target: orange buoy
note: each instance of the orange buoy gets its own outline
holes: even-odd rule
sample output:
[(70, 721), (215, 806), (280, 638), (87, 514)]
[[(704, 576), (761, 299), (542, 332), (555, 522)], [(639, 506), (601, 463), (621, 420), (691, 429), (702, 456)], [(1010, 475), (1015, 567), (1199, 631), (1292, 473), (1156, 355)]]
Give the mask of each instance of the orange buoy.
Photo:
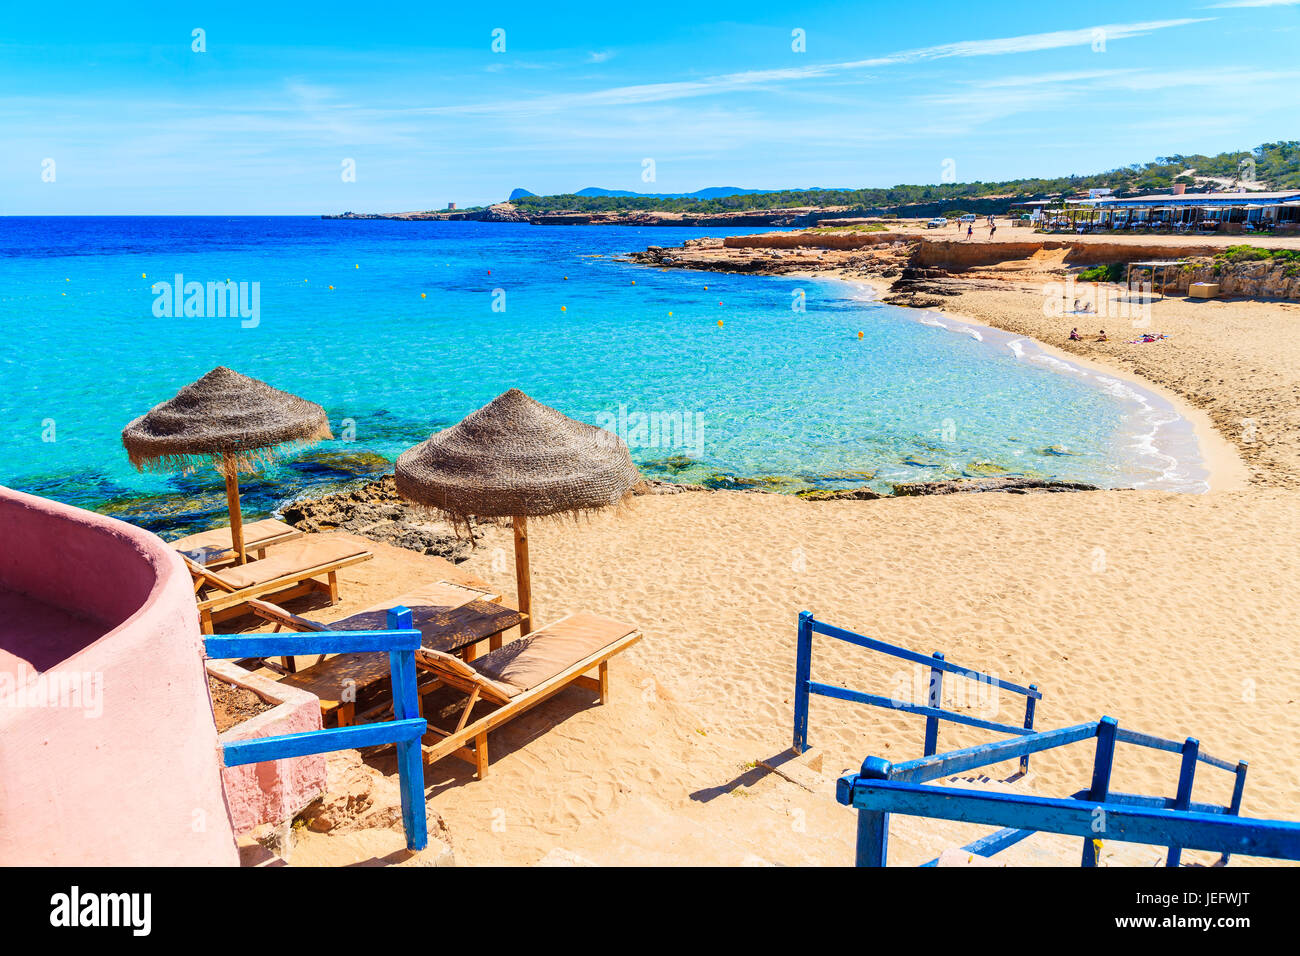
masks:
[(859, 340), (863, 339), (864, 333), (861, 331), (859, 331), (857, 336)]
[(426, 298), (426, 293), (422, 293), (420, 294), (421, 298)]
[(562, 312), (567, 311), (567, 307), (562, 305), (561, 308), (561, 310)]
[(721, 319), (717, 321), (717, 325), (719, 328), (723, 327), (723, 319), (722, 321)]

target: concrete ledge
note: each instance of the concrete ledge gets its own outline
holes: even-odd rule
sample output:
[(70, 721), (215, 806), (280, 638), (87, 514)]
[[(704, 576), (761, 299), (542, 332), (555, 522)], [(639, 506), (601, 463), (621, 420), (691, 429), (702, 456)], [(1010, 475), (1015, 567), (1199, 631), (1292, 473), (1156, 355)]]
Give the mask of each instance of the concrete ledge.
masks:
[[(290, 819), (325, 792), (327, 780), (325, 755), (313, 755), (224, 768), (221, 772), (233, 828), (237, 834), (246, 832), (261, 824), (278, 824)], [(210, 660), (206, 662), (207, 673), (227, 683), (247, 689), (276, 706), (223, 732), (217, 739), (220, 745), (236, 741), (322, 729), (319, 699), (315, 695), (254, 674), (230, 661)]]

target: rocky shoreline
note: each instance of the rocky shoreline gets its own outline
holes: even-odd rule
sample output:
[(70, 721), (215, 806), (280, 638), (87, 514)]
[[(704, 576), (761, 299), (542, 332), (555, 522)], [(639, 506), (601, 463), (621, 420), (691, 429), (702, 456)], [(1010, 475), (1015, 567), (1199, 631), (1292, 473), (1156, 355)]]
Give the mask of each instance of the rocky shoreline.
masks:
[[(398, 496), (393, 475), (386, 475), (333, 493), (295, 501), (281, 508), (282, 519), (305, 532), (343, 531), (423, 554), (434, 555), (458, 563), (466, 560), (483, 537), (484, 525), (508, 523), (503, 519), (473, 519), (466, 525), (454, 526), (444, 518), (434, 516)], [(1102, 490), (1091, 484), (1020, 477), (998, 477), (895, 484), (892, 496), (864, 488), (806, 490), (795, 496), (810, 501), (855, 500), (876, 500), (881, 498), (996, 492), (1019, 494)], [(694, 484), (681, 484), (649, 478), (634, 490), (635, 495), (665, 495), (691, 493), (712, 493), (722, 490)], [(736, 489), (743, 493), (778, 494), (767, 488)]]
[(748, 274), (779, 275), (827, 273), (842, 277), (893, 282), (882, 300), (890, 304), (931, 309), (966, 289), (1004, 285), (1008, 278), (1041, 269), (1045, 262), (1053, 262), (1063, 279), (1072, 269), (1159, 260), (1178, 260), (1182, 265), (1161, 276), (1160, 294), (1186, 295), (1192, 282), (1218, 284), (1221, 295), (1293, 301), (1300, 301), (1300, 261), (1260, 249), (1196, 243), (1093, 241), (1031, 236), (975, 242), (920, 232), (890, 231), (877, 223), (838, 226), (744, 236), (711, 237), (689, 240), (677, 247), (649, 246), (646, 250), (629, 254), (626, 260), (656, 267)]

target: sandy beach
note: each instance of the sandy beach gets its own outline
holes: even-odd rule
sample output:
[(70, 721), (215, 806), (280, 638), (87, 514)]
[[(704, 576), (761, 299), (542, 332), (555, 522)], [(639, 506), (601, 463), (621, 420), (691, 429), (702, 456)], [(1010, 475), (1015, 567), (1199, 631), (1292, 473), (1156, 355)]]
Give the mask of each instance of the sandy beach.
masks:
[[(805, 608), (836, 624), (1043, 689), (1038, 726), (1061, 727), (1111, 714), (1125, 727), (1178, 739), (1194, 734), (1208, 753), (1251, 764), (1243, 812), (1257, 816), (1292, 817), (1300, 804), (1300, 756), (1291, 744), (1300, 721), (1300, 669), (1290, 653), (1300, 614), (1291, 583), (1300, 568), (1294, 541), (1300, 527), (1294, 491), (1263, 489), (1202, 495), (1107, 493), (1023, 496), (991, 494), (862, 502), (808, 502), (782, 495), (718, 492), (641, 497), (624, 511), (581, 522), (538, 523), (532, 532), (535, 612), (544, 621), (584, 607), (643, 626), (647, 638), (614, 663), (611, 703), (598, 707), (590, 691), (570, 690), (494, 734), (492, 772), (481, 782), (458, 760), (443, 761), (428, 771), (429, 808), (443, 817), (459, 864), (603, 863), (848, 864), (852, 856), (853, 815), (833, 801), (833, 778), (873, 753), (898, 761), (921, 755), (923, 719), (815, 698), (809, 736), (825, 761), (813, 793), (756, 765), (789, 747), (796, 613)], [(825, 640), (814, 652), (815, 678), (904, 697), (917, 676), (899, 662)], [(353, 570), (343, 604), (321, 612), (322, 619), (344, 615), (388, 592), (428, 578), (429, 559), (377, 544), (377, 560)], [(1039, 759), (1017, 790), (1047, 795), (1071, 793), (1087, 784), (1092, 748), (1083, 745)], [(898, 820), (890, 862), (920, 864), (981, 831)], [(1115, 785), (1131, 792), (1172, 793), (1177, 757), (1121, 748)], [(487, 527), (485, 540), (458, 570), (513, 596), (507, 529)], [(962, 698), (950, 680), (950, 703), (1002, 721), (1019, 719), (1017, 699)], [(1010, 863), (1069, 864), (1078, 846), (1043, 840)], [(1227, 800), (1231, 776), (1208, 768), (1198, 777), (1197, 799)], [(982, 732), (944, 725), (941, 749), (989, 740)], [(306, 833), (293, 862), (310, 864), (331, 840)], [(1126, 862), (1154, 862), (1159, 851), (1129, 847)], [(1005, 765), (973, 785), (995, 785), (1015, 769)], [(391, 774), (393, 759), (381, 753), (369, 762)]]

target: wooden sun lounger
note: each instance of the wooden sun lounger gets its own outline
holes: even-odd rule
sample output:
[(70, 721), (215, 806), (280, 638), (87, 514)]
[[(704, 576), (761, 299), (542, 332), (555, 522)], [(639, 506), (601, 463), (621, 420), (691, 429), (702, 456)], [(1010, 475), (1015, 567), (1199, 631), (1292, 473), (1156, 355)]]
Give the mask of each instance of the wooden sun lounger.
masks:
[[(210, 566), (233, 562), (235, 558), (230, 526), (223, 526), (187, 536), (170, 543), (172, 547), (186, 557), (201, 565)], [(267, 547), (302, 537), (305, 533), (278, 519), (270, 518), (242, 525), (245, 554), (265, 558)]]
[[(421, 632), (424, 646), (467, 652), (483, 640), (490, 640), (493, 647), (500, 646), (501, 632), (519, 624), (522, 614), (498, 603), (501, 595), (441, 580), (326, 625), (294, 614), (260, 599), (249, 602), (254, 614), (276, 625), (276, 632), (284, 628), (298, 632), (385, 629), (388, 609), (399, 604), (412, 610), (414, 627)], [(310, 692), (320, 699), (324, 725), (346, 726), (389, 702), (391, 695), (388, 655), (372, 653), (346, 653), (330, 657), (300, 671), (293, 670), (291, 657), (285, 660), (288, 675), (280, 682)]]
[[(447, 685), (469, 695), (455, 730), (448, 732), (429, 724), (429, 732), (443, 739), (422, 749), (426, 765), (453, 755), (474, 765), (480, 780), (486, 776), (489, 761), (487, 733), (573, 684), (598, 691), (601, 704), (608, 700), (608, 659), (637, 642), (643, 636), (639, 628), (588, 612), (577, 612), (468, 663), (446, 653), (426, 650), (416, 652), (417, 667), (433, 672), (439, 685)], [(481, 702), (494, 706), (491, 711), (476, 720), (471, 719), (475, 705)], [(595, 667), (598, 677), (586, 676)]]
[(212, 634), (214, 622), (246, 613), (242, 608), (251, 598), (274, 595), (280, 600), (286, 600), (315, 591), (327, 592), (331, 604), (338, 601), (337, 572), (341, 569), (373, 558), (373, 554), (362, 547), (342, 540), (307, 536), (278, 545), (270, 555), (242, 565), (232, 565), (216, 569), (206, 567), (182, 555), (191, 573), (203, 632)]

